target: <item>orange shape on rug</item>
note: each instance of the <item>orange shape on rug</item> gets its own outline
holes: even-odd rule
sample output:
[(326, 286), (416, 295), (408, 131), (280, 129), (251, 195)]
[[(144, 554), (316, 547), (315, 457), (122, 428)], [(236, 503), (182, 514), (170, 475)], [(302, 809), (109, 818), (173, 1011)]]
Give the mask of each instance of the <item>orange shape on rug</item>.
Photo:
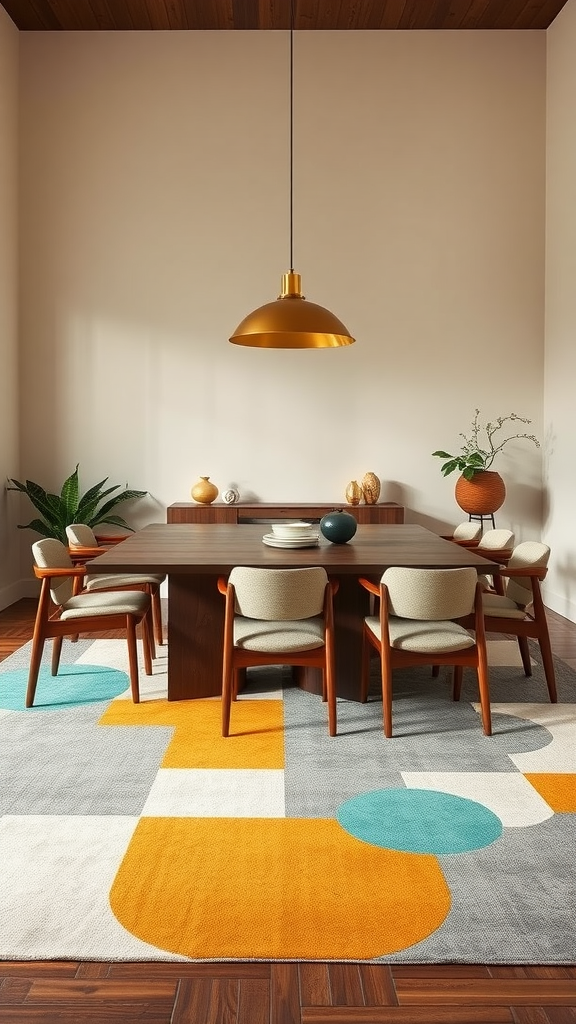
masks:
[(100, 725), (115, 726), (173, 726), (175, 731), (159, 767), (174, 768), (284, 769), (283, 700), (238, 700), (233, 707), (233, 732), (229, 738), (221, 737), (221, 702), (212, 698), (186, 701), (172, 702), (163, 699), (135, 704), (128, 700), (114, 700), (99, 721)]
[(450, 894), (438, 860), (434, 856), (381, 849), (351, 837), (332, 819), (142, 818), (137, 827), (111, 889), (110, 907), (123, 927), (142, 940), (161, 949), (194, 959), (371, 959), (389, 954), (423, 940), (440, 926), (450, 909)]
[(572, 773), (525, 773), (525, 777), (533, 787), (548, 804), (555, 813), (576, 813), (576, 775)]

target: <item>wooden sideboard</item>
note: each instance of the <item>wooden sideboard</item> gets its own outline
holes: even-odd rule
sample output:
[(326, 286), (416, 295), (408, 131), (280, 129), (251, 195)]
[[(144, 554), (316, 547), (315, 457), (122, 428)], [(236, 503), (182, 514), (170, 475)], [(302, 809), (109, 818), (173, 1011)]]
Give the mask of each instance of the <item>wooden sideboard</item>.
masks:
[(270, 521), (287, 519), (317, 522), (325, 515), (336, 510), (342, 509), (352, 514), (360, 524), (402, 524), (404, 520), (404, 507), (393, 502), (384, 502), (371, 505), (354, 505), (303, 503), (248, 503), (242, 502), (231, 504), (216, 502), (206, 506), (195, 502), (176, 502), (167, 507), (167, 524), (200, 523), (238, 524), (260, 520)]

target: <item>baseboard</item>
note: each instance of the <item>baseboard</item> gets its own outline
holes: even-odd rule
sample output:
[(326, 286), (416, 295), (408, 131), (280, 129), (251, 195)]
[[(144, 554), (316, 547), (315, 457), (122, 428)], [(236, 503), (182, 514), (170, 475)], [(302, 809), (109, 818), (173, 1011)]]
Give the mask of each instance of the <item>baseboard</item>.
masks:
[(546, 607), (572, 622), (576, 622), (576, 603), (564, 595), (558, 594), (552, 591), (547, 587), (543, 586), (543, 599)]
[(35, 580), (21, 580), (0, 589), (0, 610), (3, 610), (20, 600), (27, 598), (32, 598), (37, 599), (39, 592), (39, 583)]

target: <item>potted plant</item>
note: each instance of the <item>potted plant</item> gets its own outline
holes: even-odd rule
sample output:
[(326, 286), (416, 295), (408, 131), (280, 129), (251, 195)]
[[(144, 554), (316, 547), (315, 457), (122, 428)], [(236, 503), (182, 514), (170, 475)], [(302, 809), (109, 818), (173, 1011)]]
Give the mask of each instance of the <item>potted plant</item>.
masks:
[(529, 424), (531, 420), (513, 413), (503, 417), (499, 417), (493, 422), (480, 423), (480, 409), (475, 409), (470, 435), (460, 433), (463, 443), (458, 454), (451, 454), (443, 450), (434, 451), (433, 456), (446, 460), (440, 469), (445, 477), (457, 470), (461, 474), (456, 484), (455, 495), (458, 506), (471, 515), (491, 515), (503, 504), (506, 494), (505, 484), (499, 473), (491, 469), (496, 457), (510, 441), (517, 439), (527, 439), (540, 448), (540, 443), (534, 435), (523, 432), (511, 434), (501, 439), (499, 433), (507, 422)]
[(17, 490), (25, 493), (43, 518), (33, 520), (27, 524), (19, 524), (17, 529), (31, 529), (45, 537), (57, 538), (67, 545), (66, 526), (76, 522), (90, 526), (93, 530), (97, 525), (106, 524), (113, 525), (134, 533), (122, 517), (112, 512), (121, 502), (145, 496), (147, 492), (127, 488), (102, 503), (110, 495), (121, 486), (117, 485), (105, 488), (108, 477), (94, 485), (82, 495), (79, 493), (78, 463), (75, 470), (64, 482), (59, 495), (47, 492), (43, 487), (33, 481), (27, 480), (23, 483), (15, 479), (10, 479), (8, 490)]

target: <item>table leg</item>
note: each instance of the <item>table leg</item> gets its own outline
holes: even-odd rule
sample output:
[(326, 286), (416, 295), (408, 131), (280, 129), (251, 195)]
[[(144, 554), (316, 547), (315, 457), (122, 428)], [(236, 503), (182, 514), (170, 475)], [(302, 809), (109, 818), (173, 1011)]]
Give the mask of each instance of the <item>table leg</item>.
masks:
[[(339, 588), (334, 600), (336, 683), (337, 696), (348, 700), (359, 700), (363, 621), (365, 616), (369, 614), (369, 595), (358, 583), (357, 577), (350, 575), (339, 576)], [(298, 681), (300, 686), (309, 692), (321, 694), (321, 675), (318, 669), (298, 669)]]
[[(224, 600), (218, 592), (216, 575), (173, 575), (169, 576), (168, 625), (168, 700), (179, 700), (221, 695), (222, 650), (224, 619)], [(339, 589), (334, 599), (336, 654), (336, 687), (338, 697), (353, 700), (359, 700), (363, 618), (368, 612), (369, 596), (360, 586), (355, 576), (345, 575), (339, 578)], [(321, 679), (319, 669), (297, 669), (297, 678), (300, 685), (309, 692), (321, 693)]]
[(169, 575), (168, 586), (168, 700), (177, 700), (216, 696), (221, 693), (222, 656), (224, 617), (224, 599), (217, 589), (217, 575)]

